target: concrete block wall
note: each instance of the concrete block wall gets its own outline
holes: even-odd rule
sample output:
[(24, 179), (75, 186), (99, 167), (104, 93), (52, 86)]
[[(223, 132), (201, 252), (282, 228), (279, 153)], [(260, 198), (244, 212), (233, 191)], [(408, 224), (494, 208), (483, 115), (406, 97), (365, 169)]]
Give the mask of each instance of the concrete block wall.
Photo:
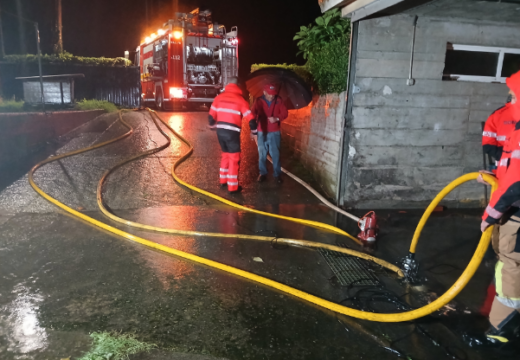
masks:
[(341, 132), (345, 110), (346, 93), (340, 94), (332, 94), (316, 97), (310, 105), (303, 109), (289, 111), (289, 117), (282, 122), (282, 141), (291, 148), (302, 163), (312, 174), (327, 195), (332, 198), (336, 196), (339, 165), (339, 160)]
[[(482, 168), (481, 125), (493, 111), (505, 103), (508, 92), (505, 84), (447, 81), (442, 80), (447, 42), (470, 45), (520, 47), (519, 26), (492, 24), (480, 24), (466, 20), (419, 17), (417, 25), (413, 70), (414, 86), (407, 86), (413, 25), (413, 15), (400, 15), (361, 21), (359, 25), (358, 48), (354, 81), (357, 91), (353, 94), (352, 113), (350, 119), (350, 138), (345, 191), (342, 195), (343, 205), (363, 208), (424, 207), (440, 189), (459, 176)], [(460, 205), (479, 205), (485, 196), (482, 185), (473, 184), (462, 187), (450, 194), (447, 200)]]

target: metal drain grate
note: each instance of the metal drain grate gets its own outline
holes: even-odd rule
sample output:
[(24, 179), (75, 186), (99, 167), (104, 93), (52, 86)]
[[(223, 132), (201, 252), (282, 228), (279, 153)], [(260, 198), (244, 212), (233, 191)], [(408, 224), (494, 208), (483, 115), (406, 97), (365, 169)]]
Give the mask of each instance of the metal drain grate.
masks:
[(373, 271), (369, 267), (365, 261), (361, 259), (341, 253), (322, 249), (318, 249), (335, 275), (339, 283), (344, 286), (347, 286), (351, 284), (360, 285), (377, 285), (379, 282)]

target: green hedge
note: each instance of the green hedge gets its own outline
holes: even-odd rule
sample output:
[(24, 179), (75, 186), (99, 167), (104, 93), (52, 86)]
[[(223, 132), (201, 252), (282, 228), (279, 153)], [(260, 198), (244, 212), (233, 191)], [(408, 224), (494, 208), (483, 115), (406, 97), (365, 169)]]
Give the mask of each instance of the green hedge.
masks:
[(75, 108), (79, 110), (95, 110), (100, 109), (104, 110), (109, 113), (118, 111), (118, 109), (115, 104), (112, 103), (104, 100), (88, 100), (84, 99), (79, 101), (75, 104)]
[(308, 61), (307, 65), (315, 81), (319, 94), (338, 93), (345, 91), (347, 86), (347, 81), (349, 54), (349, 45), (346, 37), (331, 41), (327, 44), (320, 47), (318, 51), (313, 52)]
[(264, 68), (275, 67), (291, 70), (295, 72), (299, 76), (311, 86), (314, 86), (314, 80), (307, 65), (285, 64), (255, 64), (251, 65), (251, 72), (253, 72)]
[[(75, 56), (69, 53), (64, 52), (63, 54), (57, 55), (42, 55), (42, 63), (47, 64), (51, 63), (54, 64), (77, 64), (84, 65), (107, 66), (128, 66), (133, 65), (131, 61), (121, 57), (116, 58), (92, 57), (87, 57)], [(28, 54), (24, 55), (7, 55), (1, 60), (11, 63), (33, 63), (38, 62), (38, 56), (33, 54)]]
[(4, 100), (0, 98), (0, 113), (1, 113), (21, 112), (25, 111), (23, 107), (24, 103), (23, 101), (5, 100)]

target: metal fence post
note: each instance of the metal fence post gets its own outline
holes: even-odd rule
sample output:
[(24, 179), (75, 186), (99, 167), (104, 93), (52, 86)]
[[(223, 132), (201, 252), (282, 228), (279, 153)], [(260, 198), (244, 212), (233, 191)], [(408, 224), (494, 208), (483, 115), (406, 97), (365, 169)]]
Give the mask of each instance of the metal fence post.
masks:
[(45, 112), (45, 104), (44, 91), (42, 73), (41, 55), (40, 42), (40, 38), (38, 24), (36, 21), (34, 24), (36, 33), (37, 43), (38, 62), (39, 70), (40, 83), (41, 93), (41, 98), (43, 111)]

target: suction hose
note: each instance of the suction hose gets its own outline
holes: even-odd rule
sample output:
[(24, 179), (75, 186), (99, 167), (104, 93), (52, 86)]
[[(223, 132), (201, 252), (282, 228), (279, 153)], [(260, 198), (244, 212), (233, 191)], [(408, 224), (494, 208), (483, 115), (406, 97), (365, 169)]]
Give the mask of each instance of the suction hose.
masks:
[[(366, 312), (346, 307), (263, 277), (223, 264), (162, 245), (131, 234), (88, 216), (73, 209), (50, 196), (37, 186), (34, 180), (34, 173), (45, 164), (105, 146), (127, 137), (132, 133), (131, 128), (128, 132), (117, 138), (91, 147), (52, 157), (39, 163), (33, 167), (29, 173), (29, 181), (34, 190), (47, 200), (76, 217), (107, 231), (143, 245), (192, 261), (222, 270), (265, 285), (338, 313), (361, 319), (382, 322), (399, 322), (413, 320), (430, 314), (450, 302), (464, 287), (474, 274), (490, 242), (492, 227), (488, 228), (482, 235), (480, 242), (468, 266), (450, 289), (435, 301), (419, 309), (401, 313), (382, 314)], [(448, 193), (456, 187), (463, 183), (477, 178), (479, 173), (471, 173), (453, 181), (434, 199), (439, 201)], [(186, 154), (173, 165), (172, 175), (178, 182), (175, 172), (176, 166), (187, 158)], [(421, 231), (431, 212), (425, 212), (419, 226)], [(490, 176), (483, 175), (485, 180), (493, 185), (493, 191), (496, 187), (496, 180)], [(188, 155), (194, 150), (185, 139), (184, 141), (190, 148)], [(227, 201), (232, 206), (239, 208), (243, 206)], [(195, 186), (188, 185), (192, 190), (197, 191)], [(210, 194), (199, 189), (199, 193)], [(118, 117), (123, 120), (120, 112)]]

